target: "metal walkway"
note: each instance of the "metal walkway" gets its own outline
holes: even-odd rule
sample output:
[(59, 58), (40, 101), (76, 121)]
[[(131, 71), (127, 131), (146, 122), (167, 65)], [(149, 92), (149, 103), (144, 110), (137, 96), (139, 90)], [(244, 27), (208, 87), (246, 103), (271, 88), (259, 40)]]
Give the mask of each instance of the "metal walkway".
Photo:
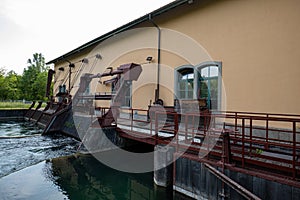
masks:
[(244, 173), (289, 185), (295, 186), (300, 188), (300, 129), (300, 115), (265, 114), (261, 113), (229, 112), (218, 112), (207, 114), (196, 113), (180, 114), (173, 112), (156, 112), (151, 118), (148, 110), (134, 109), (122, 109), (120, 115), (116, 121), (117, 130), (122, 137), (154, 145), (160, 144), (171, 145), (176, 149), (175, 155), (199, 161), (213, 165)]

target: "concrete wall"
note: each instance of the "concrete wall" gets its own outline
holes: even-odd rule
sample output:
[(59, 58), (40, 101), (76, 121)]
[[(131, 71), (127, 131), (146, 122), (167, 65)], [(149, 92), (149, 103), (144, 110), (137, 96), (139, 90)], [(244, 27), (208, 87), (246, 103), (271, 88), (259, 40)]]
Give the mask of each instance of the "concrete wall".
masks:
[(28, 109), (12, 109), (10, 110), (0, 110), (0, 120), (16, 119), (23, 119), (25, 114), (26, 114), (27, 110)]
[[(204, 165), (199, 162), (194, 161), (184, 158), (179, 158), (176, 162), (176, 176), (175, 183), (173, 187), (175, 190), (197, 199), (223, 199), (220, 195), (222, 192), (222, 182), (207, 170)], [(226, 170), (225, 174), (233, 180), (254, 194), (262, 199), (278, 200), (285, 199), (289, 199), (293, 200), (299, 199), (300, 193), (300, 189), (298, 188), (259, 178), (237, 172)], [(229, 199), (244, 199), (241, 195), (232, 189), (225, 185), (225, 194), (228, 195)]]

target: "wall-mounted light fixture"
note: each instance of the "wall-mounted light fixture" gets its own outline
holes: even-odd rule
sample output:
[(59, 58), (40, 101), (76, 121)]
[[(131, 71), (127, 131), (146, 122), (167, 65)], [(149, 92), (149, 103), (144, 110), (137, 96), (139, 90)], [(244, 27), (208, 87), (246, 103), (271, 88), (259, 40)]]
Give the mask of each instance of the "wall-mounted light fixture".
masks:
[(61, 67), (60, 66), (59, 71), (64, 71), (64, 69), (65, 68)]
[(82, 59), (82, 63), (87, 64), (88, 64), (89, 60), (87, 58), (83, 58), (85, 59)]
[(152, 62), (153, 58), (152, 56), (148, 56), (146, 59), (146, 61), (150, 62), (148, 63)]
[(96, 58), (98, 59), (102, 59), (102, 56), (100, 54), (96, 54)]

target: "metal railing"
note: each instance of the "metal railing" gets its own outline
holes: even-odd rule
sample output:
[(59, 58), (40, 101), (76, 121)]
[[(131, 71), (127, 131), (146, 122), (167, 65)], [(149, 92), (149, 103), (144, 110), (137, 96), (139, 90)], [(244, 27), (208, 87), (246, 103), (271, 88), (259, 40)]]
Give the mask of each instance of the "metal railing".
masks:
[[(220, 161), (224, 155), (224, 148), (222, 145), (224, 142), (223, 135), (224, 131), (229, 133), (230, 158), (230, 163), (242, 168), (254, 168), (258, 170), (265, 170), (289, 177), (295, 180), (300, 178), (300, 132), (299, 128), (300, 122), (300, 115), (289, 115), (279, 114), (221, 111), (211, 113), (207, 112), (179, 114), (175, 112), (167, 112), (157, 111), (151, 114), (148, 110), (138, 109), (126, 109), (122, 108), (118, 120), (118, 126), (127, 127), (126, 132), (130, 132), (130, 135), (137, 136), (148, 134), (145, 141), (155, 144), (169, 144), (176, 147), (176, 152), (185, 151), (192, 155), (198, 156), (199, 152), (206, 150), (208, 151), (206, 158), (211, 160)], [(202, 142), (208, 137), (208, 142)], [(104, 109), (101, 113), (106, 113)]]

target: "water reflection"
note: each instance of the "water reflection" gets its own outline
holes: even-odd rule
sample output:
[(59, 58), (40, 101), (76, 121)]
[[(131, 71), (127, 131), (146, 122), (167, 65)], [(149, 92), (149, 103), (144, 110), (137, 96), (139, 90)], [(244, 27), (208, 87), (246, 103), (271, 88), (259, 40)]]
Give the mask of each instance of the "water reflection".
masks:
[(57, 200), (64, 199), (78, 200), (85, 199), (144, 200), (167, 199), (190, 199), (177, 193), (173, 193), (172, 188), (168, 189), (155, 186), (153, 182), (153, 173), (138, 174), (121, 172), (110, 168), (102, 164), (92, 156), (87, 154), (74, 154), (79, 145), (78, 141), (73, 139), (61, 136), (57, 136), (47, 137), (41, 136), (41, 129), (27, 122), (0, 122), (0, 199), (9, 199), (13, 200), (20, 199), (30, 199), (34, 200), (45, 199), (53, 199)]
[(25, 199), (38, 200), (42, 199), (59, 200), (81, 200), (86, 199), (91, 200), (95, 199), (108, 200), (146, 200), (167, 199), (188, 200), (189, 198), (174, 192), (170, 189), (167, 189), (155, 186), (152, 179), (152, 173), (136, 174), (126, 173), (114, 170), (100, 163), (90, 155), (77, 154), (72, 156), (56, 158), (49, 161), (44, 161), (16, 172), (4, 177), (0, 178), (0, 199), (7, 199), (14, 200)]
[(110, 168), (100, 163), (100, 162), (90, 155), (81, 155), (80, 156), (76, 155), (62, 158), (57, 158), (52, 160), (52, 167), (47, 176), (63, 190), (64, 190), (68, 197), (73, 200), (86, 199), (102, 199), (113, 200), (117, 199), (128, 200), (143, 200), (166, 199), (189, 199), (176, 193), (173, 194), (172, 188), (168, 189), (155, 186), (153, 182), (153, 173), (149, 173), (137, 174), (121, 172)]
[(51, 181), (45, 178), (44, 174), (44, 169), (47, 169), (52, 166), (44, 162), (40, 163), (32, 166), (11, 174), (0, 179), (0, 199), (9, 200), (38, 200), (45, 199), (54, 200), (58, 200), (69, 199), (60, 188), (55, 184)]

